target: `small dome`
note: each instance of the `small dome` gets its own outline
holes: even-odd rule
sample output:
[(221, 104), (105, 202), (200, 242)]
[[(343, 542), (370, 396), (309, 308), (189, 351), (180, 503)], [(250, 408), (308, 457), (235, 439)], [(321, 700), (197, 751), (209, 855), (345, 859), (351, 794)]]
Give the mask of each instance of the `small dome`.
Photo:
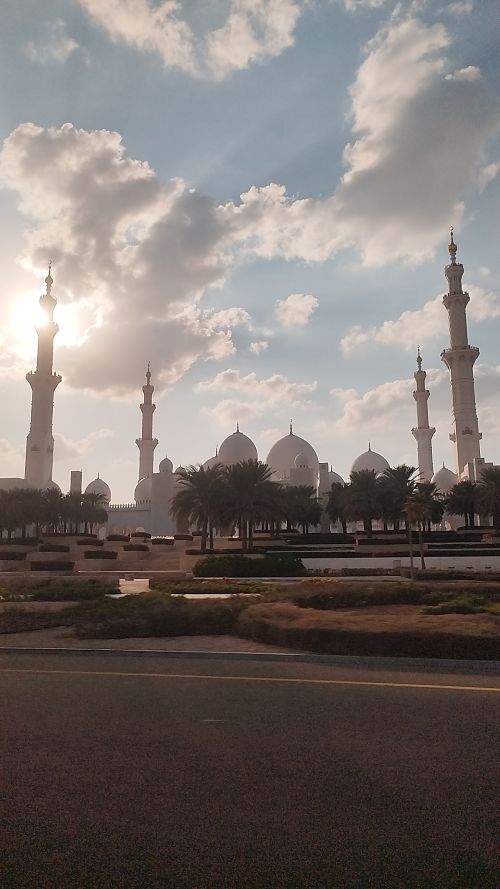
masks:
[(52, 480), (48, 482), (47, 483), (42, 490), (47, 491), (54, 490), (60, 493), (61, 493), (61, 489), (57, 483)]
[(378, 475), (382, 474), (385, 470), (389, 468), (389, 463), (384, 457), (371, 449), (370, 443), (367, 451), (357, 457), (352, 464), (350, 472), (358, 472), (364, 470), (369, 470), (374, 471)]
[(149, 475), (139, 481), (135, 489), (134, 498), (136, 503), (144, 501), (150, 501), (152, 497), (152, 479)]
[(203, 463), (203, 467), (205, 470), (213, 468), (213, 467), (218, 464), (222, 462), (221, 461), (218, 455), (214, 455), (207, 460)]
[(332, 470), (328, 473), (329, 478), (329, 482), (330, 486), (333, 484), (339, 484), (343, 486), (345, 485), (345, 482), (343, 478), (337, 473)]
[(102, 500), (106, 500), (109, 503), (111, 499), (111, 491), (108, 485), (98, 476), (98, 477), (91, 482), (87, 486), (85, 490), (85, 494), (91, 494), (100, 496)]
[(294, 463), (295, 468), (302, 469), (309, 468), (308, 460), (305, 454), (301, 451), (295, 458)]
[(266, 462), (269, 466), (277, 479), (284, 479), (289, 477), (291, 469), (296, 468), (295, 458), (300, 457), (306, 461), (307, 467), (312, 469), (315, 476), (319, 476), (319, 461), (315, 450), (308, 442), (297, 436), (290, 430), (289, 434), (280, 439), (273, 446), (267, 455)]
[(173, 464), (171, 460), (166, 456), (165, 456), (159, 465), (159, 473), (169, 473), (173, 472)]
[(239, 431), (238, 426), (236, 432), (225, 439), (220, 447), (218, 455), (218, 462), (225, 465), (230, 465), (245, 461), (258, 459), (257, 449), (251, 439)]
[(437, 489), (440, 494), (449, 494), (454, 485), (458, 483), (458, 479), (455, 473), (447, 468), (443, 465), (433, 476), (432, 481), (436, 486)]

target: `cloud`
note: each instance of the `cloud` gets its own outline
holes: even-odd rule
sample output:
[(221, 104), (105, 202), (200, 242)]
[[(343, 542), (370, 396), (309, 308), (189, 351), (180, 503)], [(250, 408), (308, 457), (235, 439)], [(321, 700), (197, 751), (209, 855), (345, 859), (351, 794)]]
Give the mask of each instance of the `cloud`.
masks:
[(324, 261), (342, 248), (357, 244), (365, 264), (375, 267), (400, 258), (420, 262), (431, 255), (451, 222), (458, 224), (464, 215), (464, 195), (474, 187), (487, 145), (500, 126), (499, 105), (471, 66), (468, 76), (445, 78), (453, 69), (445, 55), (451, 44), (451, 36), (442, 24), (427, 25), (416, 18), (395, 16), (365, 46), (365, 57), (350, 88), (352, 137), (344, 152), (345, 173), (334, 192), (329, 197), (292, 199), (283, 185), (273, 183), (263, 187), (253, 187), (240, 196), (240, 201), (226, 204), (220, 211), (249, 250), (262, 257)]
[(385, 4), (385, 0), (341, 0), (344, 7), (348, 12), (354, 12), (360, 9), (369, 8), (379, 8)]
[(444, 6), (442, 11), (454, 16), (461, 15), (466, 15), (471, 13), (474, 7), (473, 0), (456, 0), (456, 2), (449, 2)]
[(282, 323), (284, 327), (301, 326), (306, 326), (313, 312), (318, 305), (318, 299), (314, 296), (310, 294), (290, 294), (285, 300), (276, 300), (274, 312), (276, 319)]
[(268, 341), (262, 340), (260, 341), (254, 341), (250, 343), (249, 350), (254, 354), (258, 355), (267, 349), (269, 345)]
[(226, 399), (219, 402), (211, 409), (205, 409), (205, 413), (213, 417), (220, 427), (226, 430), (239, 422), (242, 426), (247, 422), (262, 416), (265, 412), (265, 407), (261, 402), (241, 401), (230, 399)]
[(114, 433), (109, 429), (103, 428), (90, 433), (82, 439), (75, 440), (64, 436), (58, 433), (54, 435), (55, 444), (54, 449), (54, 458), (56, 462), (60, 462), (70, 460), (77, 459), (86, 455), (95, 449), (96, 444), (104, 440), (114, 437)]
[(198, 392), (218, 392), (232, 390), (254, 397), (258, 397), (265, 406), (279, 402), (287, 401), (292, 403), (303, 395), (314, 392), (317, 387), (317, 382), (307, 383), (291, 383), (286, 376), (275, 374), (267, 378), (259, 380), (254, 372), (243, 376), (240, 371), (235, 369), (229, 369), (219, 373), (212, 380), (201, 382), (195, 387)]
[(471, 65), (457, 70), (453, 72), (446, 75), (444, 79), (449, 80), (475, 81), (481, 79), (481, 73), (479, 68)]
[[(66, 381), (72, 386), (123, 395), (137, 386), (148, 358), (154, 363), (159, 387), (173, 383), (199, 358), (223, 359), (234, 352), (230, 329), (237, 325), (250, 326), (250, 316), (241, 306), (210, 313), (198, 306), (208, 289), (222, 285), (226, 272), (224, 253), (227, 234), (213, 201), (177, 179), (163, 184), (149, 165), (127, 157), (119, 134), (106, 131), (84, 132), (67, 123), (59, 128), (42, 128), (30, 123), (21, 125), (6, 139), (0, 157), (0, 179), (19, 194), (20, 208), (28, 221), (27, 248), (22, 262), (40, 275), (50, 256), (54, 262), (54, 292), (62, 306), (86, 304), (79, 321), (86, 324), (71, 346), (58, 345), (56, 362)], [(126, 356), (126, 361), (115, 360), (117, 355)]]
[[(397, 346), (413, 351), (417, 344), (430, 341), (439, 337), (445, 340), (448, 334), (448, 316), (442, 302), (442, 296), (438, 296), (426, 302), (420, 309), (404, 311), (397, 319), (385, 321), (381, 324), (364, 329), (356, 325), (341, 339), (340, 344), (344, 353), (349, 353), (360, 347), (373, 342), (388, 346)], [(500, 316), (500, 298), (492, 292), (475, 285), (468, 285), (471, 298), (467, 311), (469, 319), (479, 322)]]
[(494, 162), (484, 166), (479, 170), (478, 179), (478, 185), (481, 192), (500, 174), (500, 162)]
[(30, 41), (25, 44), (23, 48), (24, 53), (32, 62), (44, 64), (50, 62), (55, 62), (64, 63), (75, 50), (79, 49), (79, 44), (71, 37), (67, 35), (65, 23), (62, 19), (58, 19), (53, 22), (48, 22), (43, 25), (41, 29), (41, 35), (37, 41)]
[(221, 79), (233, 71), (245, 69), (254, 63), (279, 55), (294, 43), (294, 30), (302, 11), (302, 3), (297, 0), (229, 0), (226, 19), (221, 26), (198, 36), (187, 20), (182, 15), (182, 3), (177, 0), (163, 0), (159, 3), (146, 0), (80, 0), (81, 4), (93, 20), (106, 31), (114, 41), (121, 41), (141, 51), (157, 53), (166, 67), (174, 67), (192, 75)]

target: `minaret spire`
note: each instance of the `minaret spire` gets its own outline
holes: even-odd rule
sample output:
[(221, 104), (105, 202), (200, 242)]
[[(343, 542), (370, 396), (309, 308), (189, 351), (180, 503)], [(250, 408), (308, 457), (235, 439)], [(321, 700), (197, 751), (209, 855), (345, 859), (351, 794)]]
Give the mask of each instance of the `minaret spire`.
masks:
[(54, 441), (52, 432), (54, 393), (62, 378), (53, 372), (53, 355), (54, 339), (59, 329), (53, 318), (57, 302), (52, 293), (51, 261), (49, 263), (48, 274), (45, 280), (46, 292), (40, 296), (39, 302), (43, 315), (43, 320), (36, 328), (38, 340), (36, 370), (27, 374), (26, 378), (32, 390), (30, 430), (27, 437), (25, 467), (25, 479), (36, 488), (44, 488), (52, 479)]
[(153, 415), (156, 407), (152, 400), (153, 397), (154, 387), (151, 383), (151, 375), (150, 362), (148, 361), (146, 373), (146, 384), (142, 387), (143, 395), (143, 403), (139, 406), (142, 413), (142, 423), (141, 438), (136, 440), (140, 455), (139, 464), (139, 481), (144, 478), (148, 477), (152, 477), (154, 465), (154, 452), (158, 443), (157, 439), (153, 438)]
[(469, 294), (462, 290), (463, 265), (456, 261), (457, 246), (454, 241), (452, 228), (449, 247), (450, 262), (445, 269), (445, 274), (449, 284), (448, 293), (443, 296), (443, 303), (448, 312), (450, 341), (450, 347), (441, 353), (441, 358), (450, 371), (453, 409), (453, 431), (449, 437), (456, 444), (456, 467), (459, 478), (468, 464), (472, 464), (472, 477), (474, 477), (473, 462), (480, 457), (480, 441), (482, 437), (478, 427), (475, 397), (473, 366), (479, 355), (479, 349), (468, 344), (466, 307), (470, 299)]
[(434, 427), (429, 427), (428, 407), (429, 391), (425, 388), (426, 372), (422, 368), (422, 359), (419, 346), (417, 352), (417, 370), (414, 374), (416, 389), (413, 393), (417, 408), (417, 427), (412, 429), (412, 433), (417, 442), (417, 449), (419, 476), (422, 481), (431, 481), (433, 476), (432, 438), (436, 431)]

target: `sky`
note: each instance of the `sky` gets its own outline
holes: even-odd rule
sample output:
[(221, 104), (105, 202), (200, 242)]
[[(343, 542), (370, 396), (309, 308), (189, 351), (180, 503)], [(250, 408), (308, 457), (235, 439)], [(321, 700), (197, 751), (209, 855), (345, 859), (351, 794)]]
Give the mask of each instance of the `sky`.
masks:
[(428, 376), (430, 423), (436, 427), (433, 464), (453, 466), (449, 378), (439, 355), (448, 342), (444, 269), (451, 225), (465, 269), (470, 343), (482, 350), (474, 371), (483, 457), (500, 464), (500, 273), (498, 262), (500, 207), (500, 90), (499, 13), (497, 0), (412, 0), (105, 0), (4, 0), (0, 61), (0, 192), (2, 293), (0, 301), (1, 476), (23, 476), (31, 393), (25, 377), (36, 361), (36, 313), (49, 258), (58, 302), (54, 369), (62, 375), (54, 410), (54, 479), (67, 491), (70, 469), (83, 469), (85, 485), (99, 473), (111, 486), (113, 502), (131, 502), (137, 480), (141, 390), (149, 360), (155, 387), (156, 464), (167, 454), (175, 465), (203, 462), (238, 424), (255, 442), (261, 460), (292, 425), (343, 478), (368, 442), (392, 464), (416, 462), (414, 380), (416, 351), (419, 344)]

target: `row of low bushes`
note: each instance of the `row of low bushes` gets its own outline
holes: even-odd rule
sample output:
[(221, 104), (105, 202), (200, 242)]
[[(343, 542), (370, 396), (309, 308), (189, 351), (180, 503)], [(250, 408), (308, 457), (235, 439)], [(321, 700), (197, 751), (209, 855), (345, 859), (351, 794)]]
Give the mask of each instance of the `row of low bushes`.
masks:
[(64, 579), (60, 578), (45, 578), (28, 583), (21, 581), (7, 590), (0, 590), (0, 598), (4, 601), (24, 601), (28, 600), (41, 601), (76, 601), (97, 599), (106, 595), (120, 592), (117, 580), (104, 580), (93, 578)]
[(209, 556), (195, 564), (192, 571), (195, 577), (272, 577), (305, 576), (307, 573), (298, 555), (285, 553), (287, 554), (267, 555), (256, 558), (251, 558), (242, 554), (236, 554), (224, 556)]

